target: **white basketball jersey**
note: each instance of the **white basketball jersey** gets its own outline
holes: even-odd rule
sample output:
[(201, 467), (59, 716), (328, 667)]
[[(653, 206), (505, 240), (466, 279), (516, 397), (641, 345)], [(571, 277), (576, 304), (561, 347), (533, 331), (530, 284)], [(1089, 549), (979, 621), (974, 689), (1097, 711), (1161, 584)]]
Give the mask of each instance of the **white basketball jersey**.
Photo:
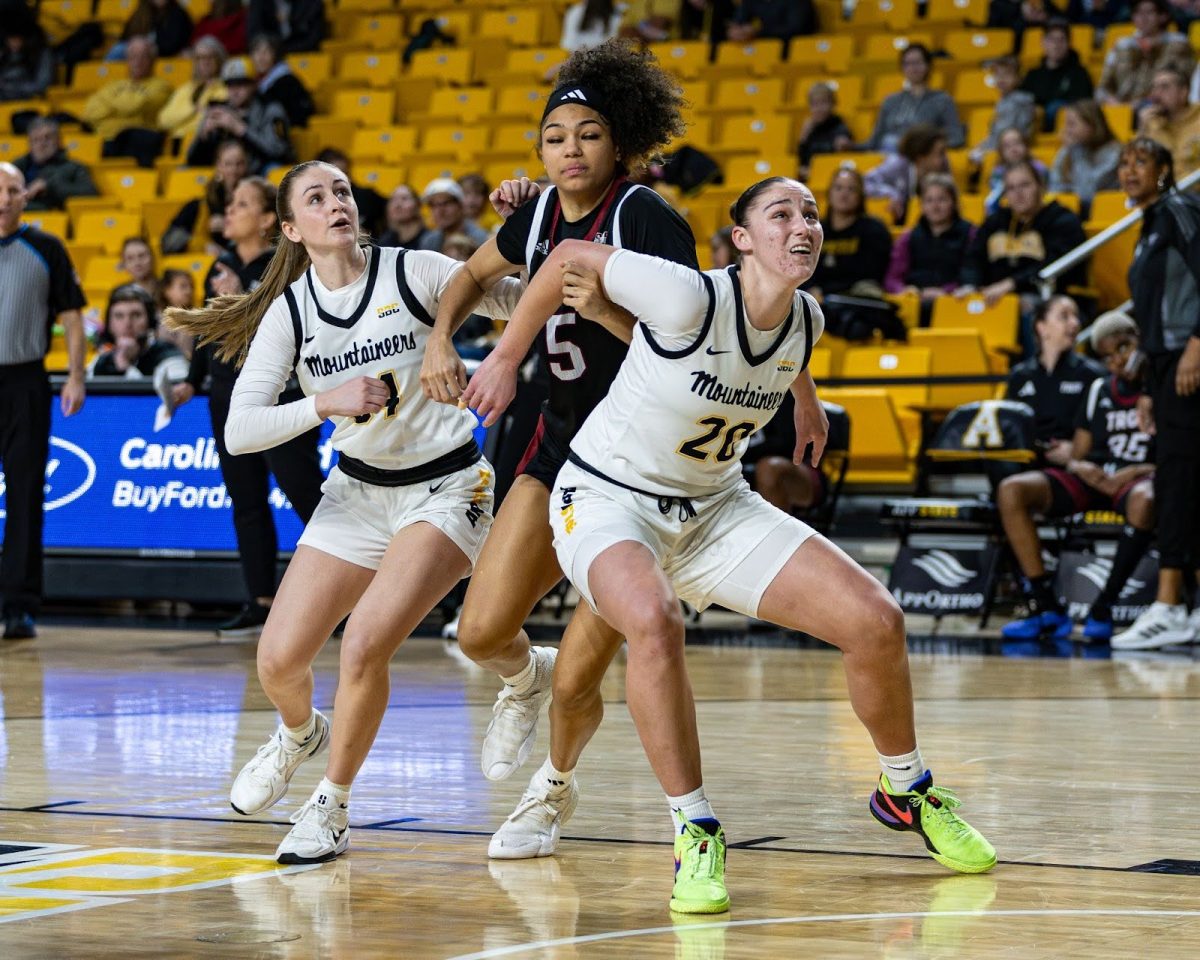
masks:
[(748, 327), (736, 267), (700, 274), (708, 293), (708, 308), (693, 339), (678, 349), (667, 349), (650, 330), (647, 316), (641, 317), (627, 356), (609, 393), (593, 411), (572, 443), (572, 452), (587, 465), (622, 484), (657, 495), (698, 497), (719, 492), (741, 481), (741, 458), (752, 436), (771, 419), (796, 377), (807, 367), (813, 344), (823, 328), (822, 312), (810, 296), (797, 290), (789, 316), (775, 331), (765, 332)]
[[(361, 294), (342, 307), (349, 313), (341, 317), (325, 309), (312, 267), (285, 291), (296, 340), (296, 375), (306, 396), (334, 388), (358, 376), (378, 377), (388, 385), (391, 396), (384, 409), (372, 415), (334, 419), (333, 446), (339, 451), (379, 469), (402, 470), (425, 464), (470, 443), (477, 420), (470, 411), (426, 399), (419, 378), (427, 338), (433, 324), (440, 295), (461, 264), (434, 252), (372, 247)], [(488, 313), (486, 302), (479, 312)]]

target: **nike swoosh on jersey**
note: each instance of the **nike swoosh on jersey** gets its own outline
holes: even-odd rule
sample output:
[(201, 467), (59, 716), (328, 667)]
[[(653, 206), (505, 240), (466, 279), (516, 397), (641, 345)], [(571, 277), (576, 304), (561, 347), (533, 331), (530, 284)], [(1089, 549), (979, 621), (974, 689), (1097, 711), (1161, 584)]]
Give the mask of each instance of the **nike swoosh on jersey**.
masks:
[(712, 356), (731, 353), (733, 350), (714, 350), (712, 346), (706, 347), (706, 354)]
[(430, 494), (435, 493), (444, 485), (449, 476), (447, 476), (442, 478), (435, 483), (431, 483), (429, 489)]
[(303, 342), (306, 344), (311, 342), (311, 341), (315, 339), (315, 335), (305, 337)]

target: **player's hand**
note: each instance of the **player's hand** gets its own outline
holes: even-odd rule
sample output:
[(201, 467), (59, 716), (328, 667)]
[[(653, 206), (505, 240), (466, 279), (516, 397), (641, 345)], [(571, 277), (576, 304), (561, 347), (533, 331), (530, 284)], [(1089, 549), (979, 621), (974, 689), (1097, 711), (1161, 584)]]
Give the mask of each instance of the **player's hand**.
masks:
[(524, 176), (518, 179), (504, 180), (488, 197), (496, 213), (503, 219), (507, 219), (526, 202), (539, 196), (541, 191), (537, 183)]
[(238, 295), (244, 292), (244, 288), (240, 278), (227, 264), (217, 263), (211, 282), (212, 288), (217, 295), (224, 296)]
[(190, 383), (183, 381), (172, 386), (172, 398), (175, 406), (179, 407), (184, 405), (194, 398), (195, 394), (195, 389)]
[(1136, 407), (1139, 429), (1153, 437), (1156, 433), (1156, 427), (1153, 409), (1153, 402), (1151, 397), (1143, 394), (1137, 401)]
[(141, 353), (141, 343), (134, 337), (119, 337), (113, 344), (114, 360), (117, 368), (123, 372), (135, 364)]
[(828, 418), (823, 405), (815, 398), (811, 401), (795, 402), (794, 422), (796, 437), (796, 444), (792, 459), (797, 466), (802, 464), (806, 448), (811, 442), (812, 446), (811, 465), (818, 467), (826, 445), (829, 429)]
[(506, 360), (498, 351), (493, 351), (481, 364), (474, 374), (462, 395), (462, 402), (482, 417), (484, 427), (489, 427), (497, 421), (514, 398), (516, 391), (518, 365)]
[(60, 407), (64, 416), (72, 416), (83, 408), (86, 396), (85, 380), (82, 374), (72, 374), (68, 378), (60, 393)]
[(1092, 462), (1079, 460), (1071, 460), (1067, 466), (1067, 471), (1080, 479), (1086, 484), (1096, 489), (1100, 489), (1105, 481), (1106, 475), (1100, 466)]
[(427, 340), (420, 377), (423, 392), (429, 399), (444, 403), (455, 403), (467, 384), (466, 369), (449, 338), (431, 335)]
[(1046, 462), (1056, 466), (1065, 466), (1070, 462), (1072, 449), (1072, 442), (1064, 439), (1052, 439), (1047, 446), (1044, 455)]
[(318, 394), (316, 398), (316, 411), (323, 420), (333, 416), (352, 417), (380, 412), (390, 399), (390, 389), (381, 379), (361, 375), (339, 386)]
[(573, 261), (566, 261), (563, 266), (562, 284), (563, 304), (573, 310), (581, 317), (595, 321), (606, 314), (614, 305), (604, 294), (600, 276), (596, 271), (578, 265)]
[(1176, 391), (1179, 396), (1184, 397), (1192, 395), (1200, 386), (1200, 338), (1194, 336), (1189, 338), (1177, 366), (1176, 373)]

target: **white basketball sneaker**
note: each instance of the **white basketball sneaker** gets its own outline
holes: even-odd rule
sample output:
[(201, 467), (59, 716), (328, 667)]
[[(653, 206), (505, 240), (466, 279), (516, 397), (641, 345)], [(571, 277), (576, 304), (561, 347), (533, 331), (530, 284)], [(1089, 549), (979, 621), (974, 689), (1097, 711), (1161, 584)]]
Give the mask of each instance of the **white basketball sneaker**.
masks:
[(289, 819), (294, 825), (277, 849), (276, 858), (280, 864), (299, 864), (322, 863), (334, 858), (346, 850), (349, 844), (348, 809), (345, 804), (327, 805), (320, 802), (321, 798), (315, 795)]
[(481, 768), (486, 778), (496, 781), (508, 778), (526, 761), (532, 749), (536, 733), (536, 728), (542, 707), (550, 698), (552, 690), (552, 674), (558, 649), (534, 646), (530, 649), (534, 659), (534, 677), (532, 686), (525, 692), (518, 694), (514, 687), (506, 684), (493, 707), (493, 716), (484, 735), (481, 757)]
[(282, 723), (269, 740), (242, 769), (231, 787), (230, 802), (235, 811), (246, 816), (254, 815), (272, 806), (286, 795), (289, 782), (300, 764), (321, 752), (328, 745), (330, 728), (327, 718), (318, 711), (314, 711), (315, 717), (314, 729), (307, 740), (297, 746), (288, 735)]
[(1191, 642), (1195, 637), (1189, 623), (1186, 607), (1181, 604), (1171, 605), (1156, 601), (1149, 606), (1128, 629), (1112, 637), (1111, 645), (1114, 650), (1150, 649)]
[(488, 850), (489, 857), (496, 859), (525, 859), (549, 856), (554, 853), (559, 839), (561, 826), (569, 821), (575, 810), (580, 796), (577, 781), (574, 777), (566, 788), (551, 787), (536, 773), (517, 807), (491, 839)]

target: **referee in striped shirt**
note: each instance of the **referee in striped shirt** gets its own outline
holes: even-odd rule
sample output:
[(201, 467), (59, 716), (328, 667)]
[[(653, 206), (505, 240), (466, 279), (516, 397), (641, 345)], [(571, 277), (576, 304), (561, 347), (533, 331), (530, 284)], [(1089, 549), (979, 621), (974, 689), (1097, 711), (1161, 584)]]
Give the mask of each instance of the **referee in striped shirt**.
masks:
[(40, 603), (43, 583), (42, 546), (44, 484), (49, 447), (51, 391), (44, 364), (55, 319), (65, 328), (70, 370), (60, 398), (62, 413), (68, 417), (81, 409), (85, 398), (85, 342), (80, 309), (86, 302), (65, 249), (57, 239), (19, 221), (26, 203), (24, 175), (12, 164), (0, 162), (0, 461), (6, 485), (6, 511), (0, 571), (0, 594), (3, 600), (4, 640), (36, 637), (35, 619)]

